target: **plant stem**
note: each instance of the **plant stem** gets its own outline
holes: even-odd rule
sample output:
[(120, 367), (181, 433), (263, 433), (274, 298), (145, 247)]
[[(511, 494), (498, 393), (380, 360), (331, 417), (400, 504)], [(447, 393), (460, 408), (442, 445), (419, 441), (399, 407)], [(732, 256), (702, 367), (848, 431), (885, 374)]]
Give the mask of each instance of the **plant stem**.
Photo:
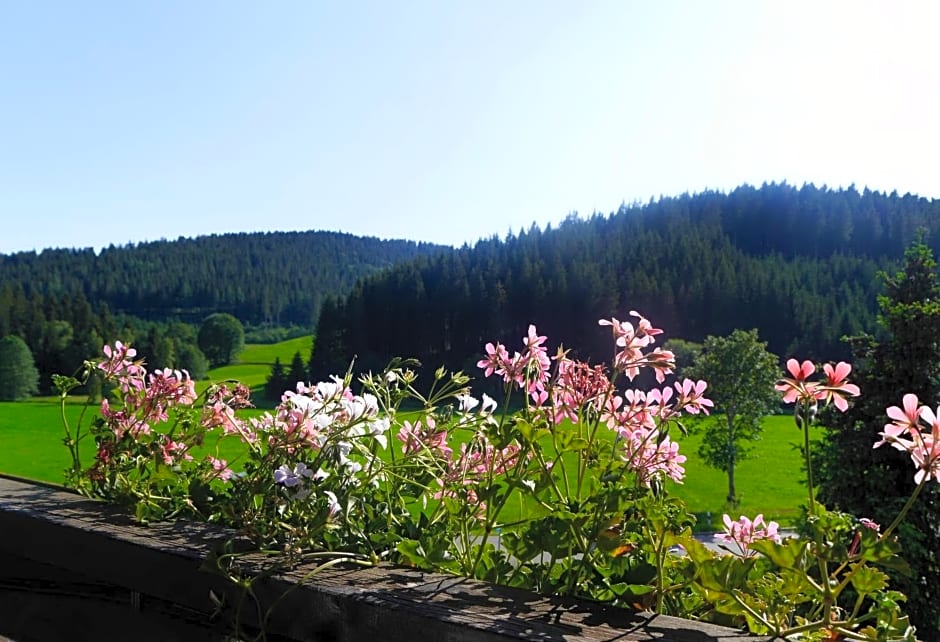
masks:
[(781, 632), (779, 626), (770, 622), (760, 613), (751, 607), (739, 597), (737, 590), (733, 590), (729, 593), (735, 601), (753, 617), (769, 629), (775, 635), (783, 637), (783, 632)]
[(810, 421), (810, 415), (809, 406), (802, 402), (799, 411), (802, 416), (802, 427), (804, 435), (804, 444), (803, 448), (806, 461), (807, 480), (809, 501), (809, 511), (811, 516), (817, 516), (817, 512), (815, 503), (814, 482), (812, 466), (812, 461), (810, 449), (810, 437), (809, 433)]
[(923, 480), (917, 486), (895, 519), (881, 535), (879, 540), (885, 540), (902, 521), (910, 510), (920, 493), (929, 481), (929, 476), (925, 475)]

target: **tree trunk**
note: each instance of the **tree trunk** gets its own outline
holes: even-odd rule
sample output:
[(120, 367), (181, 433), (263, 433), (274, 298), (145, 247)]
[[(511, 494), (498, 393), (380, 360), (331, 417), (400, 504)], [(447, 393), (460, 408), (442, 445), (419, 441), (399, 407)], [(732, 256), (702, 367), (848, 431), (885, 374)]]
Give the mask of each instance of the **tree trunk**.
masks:
[(728, 478), (728, 492), (727, 499), (728, 503), (733, 505), (737, 503), (735, 484), (734, 478), (736, 459), (734, 425), (734, 415), (728, 412), (728, 422), (729, 426), (728, 435), (728, 464), (727, 468)]
[(727, 471), (728, 473), (728, 492), (727, 501), (731, 504), (736, 504), (736, 494), (734, 477), (735, 471), (735, 465), (733, 459), (729, 464)]

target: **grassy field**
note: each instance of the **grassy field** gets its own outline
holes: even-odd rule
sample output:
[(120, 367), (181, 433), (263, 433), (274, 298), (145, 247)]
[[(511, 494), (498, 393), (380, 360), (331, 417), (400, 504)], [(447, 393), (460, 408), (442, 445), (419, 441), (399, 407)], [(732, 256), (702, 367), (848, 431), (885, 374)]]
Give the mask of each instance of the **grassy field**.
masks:
[[(62, 441), (64, 435), (58, 397), (41, 397), (18, 403), (0, 402), (0, 472), (59, 484), (63, 478), (63, 471), (70, 463), (68, 452)], [(210, 370), (207, 380), (197, 382), (197, 391), (201, 393), (212, 383), (230, 380), (237, 380), (251, 387), (256, 394), (266, 381), (275, 358), (279, 358), (286, 368), (297, 351), (306, 360), (310, 354), (313, 338), (308, 336), (273, 344), (247, 344), (236, 364)], [(81, 403), (75, 398), (67, 406), (67, 415), (71, 423), (75, 424), (81, 411)], [(222, 455), (232, 457), (238, 453), (238, 443), (222, 443)], [(85, 460), (90, 461), (95, 449), (89, 440), (82, 444)]]
[(313, 339), (311, 335), (273, 344), (248, 344), (240, 354), (237, 363), (210, 370), (208, 374), (208, 380), (197, 382), (197, 391), (201, 393), (210, 383), (231, 380), (237, 380), (252, 389), (257, 395), (266, 382), (275, 359), (279, 358), (285, 369), (289, 368), (290, 363), (295, 353), (299, 352), (304, 361), (309, 360)]
[[(806, 499), (799, 447), (802, 437), (789, 416), (773, 416), (766, 419), (762, 439), (754, 444), (752, 458), (741, 462), (736, 473), (736, 486), (740, 501), (737, 507), (726, 506), (727, 480), (725, 473), (707, 467), (696, 453), (702, 436), (694, 434), (680, 438), (681, 452), (687, 456), (685, 484), (671, 484), (671, 491), (684, 499), (691, 510), (699, 515), (699, 522), (704, 527), (709, 521), (714, 528), (720, 527), (722, 513), (754, 515), (759, 512), (783, 524), (792, 523)], [(58, 400), (53, 398), (39, 398), (19, 403), (0, 403), (0, 472), (44, 481), (61, 482), (63, 471), (69, 463), (68, 453), (62, 442), (63, 432)], [(212, 382), (235, 379), (249, 385), (256, 392), (264, 384), (275, 357), (287, 366), (296, 351), (306, 358), (310, 352), (312, 336), (268, 345), (248, 345), (240, 356), (238, 363), (210, 371), (208, 381), (199, 382), (197, 389), (201, 391)], [(221, 455), (231, 460), (238, 456), (240, 445), (237, 441), (223, 442)], [(67, 413), (73, 425), (82, 409), (79, 403), (69, 403)], [(91, 460), (94, 446), (89, 442), (84, 444), (86, 462)]]
[[(801, 452), (802, 432), (796, 428), (791, 415), (765, 417), (762, 438), (753, 444), (752, 458), (741, 461), (736, 470), (735, 483), (740, 505), (730, 508), (725, 501), (727, 494), (727, 477), (725, 473), (706, 466), (697, 453), (702, 436), (694, 434), (679, 438), (681, 452), (687, 456), (685, 484), (674, 484), (671, 491), (684, 499), (689, 507), (699, 515), (699, 521), (703, 523), (710, 512), (712, 527), (720, 527), (722, 513), (727, 512), (735, 518), (741, 514), (752, 516), (762, 511), (766, 519), (789, 524), (799, 515), (799, 506), (807, 503), (805, 476), (802, 466), (803, 458)], [(814, 437), (821, 436), (821, 429), (815, 428)]]
[(268, 371), (278, 357), (284, 366), (288, 367), (294, 354), (299, 352), (304, 361), (309, 360), (313, 341), (313, 337), (309, 335), (273, 344), (248, 344), (240, 354), (238, 360), (240, 364), (249, 365), (263, 365)]
[[(32, 479), (61, 483), (63, 479), (63, 472), (70, 462), (68, 451), (62, 441), (64, 435), (58, 401), (42, 400), (19, 402), (0, 402), (0, 471)], [(71, 422), (76, 421), (81, 410), (79, 405), (71, 404), (66, 408)], [(93, 449), (89, 443), (85, 449), (88, 457), (92, 456)]]
[[(712, 528), (719, 528), (722, 513), (754, 515), (762, 511), (766, 517), (789, 525), (799, 513), (799, 506), (806, 501), (799, 449), (800, 435), (789, 417), (771, 417), (766, 420), (764, 436), (755, 446), (753, 458), (740, 463), (736, 476), (737, 488), (741, 501), (737, 507), (726, 506), (727, 479), (724, 474), (704, 465), (696, 453), (700, 437), (693, 434), (680, 440), (681, 450), (688, 458), (685, 484), (671, 484), (671, 491), (685, 500), (691, 510), (698, 514), (701, 527), (706, 527), (709, 515)], [(63, 433), (58, 403), (50, 400), (36, 400), (19, 403), (0, 403), (0, 472), (46, 481), (61, 482), (62, 472), (69, 463), (68, 454), (62, 442)], [(241, 448), (236, 440), (222, 443), (220, 455), (231, 460), (235, 460)], [(69, 404), (66, 411), (74, 425), (81, 408), (78, 404)], [(92, 443), (86, 442), (83, 450), (87, 462), (93, 455)]]

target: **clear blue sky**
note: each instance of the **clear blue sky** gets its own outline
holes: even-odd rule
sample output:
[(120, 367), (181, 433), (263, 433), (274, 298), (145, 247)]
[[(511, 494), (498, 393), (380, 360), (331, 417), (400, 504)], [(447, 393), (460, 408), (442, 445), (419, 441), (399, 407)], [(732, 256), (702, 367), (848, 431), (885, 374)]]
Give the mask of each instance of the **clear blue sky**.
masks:
[(624, 202), (767, 181), (809, 182), (940, 196), (940, 2), (796, 2), (458, 1), (348, 2), (282, 1), (22, 2), (0, 1), (0, 253), (55, 247), (86, 247), (226, 232), (319, 229), (456, 244), (561, 220), (570, 213), (611, 212)]

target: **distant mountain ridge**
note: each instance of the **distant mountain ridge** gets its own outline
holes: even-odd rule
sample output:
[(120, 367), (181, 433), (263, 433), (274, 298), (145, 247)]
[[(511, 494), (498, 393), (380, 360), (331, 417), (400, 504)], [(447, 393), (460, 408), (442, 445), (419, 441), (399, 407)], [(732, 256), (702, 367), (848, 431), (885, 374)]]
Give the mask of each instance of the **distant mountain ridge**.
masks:
[(383, 240), (336, 232), (312, 231), (304, 232), (237, 233), (107, 247), (98, 253), (91, 249), (58, 249), (0, 255), (0, 303), (4, 300), (3, 292), (22, 291), (26, 296), (81, 297), (95, 305), (106, 304), (111, 311), (154, 320), (179, 319), (195, 323), (210, 312), (227, 311), (246, 323), (314, 327), (323, 297), (347, 292), (358, 279), (400, 262), (442, 251), (443, 246), (404, 240)]
[(850, 352), (840, 337), (875, 330), (876, 298), (881, 289), (877, 271), (894, 266), (920, 229), (935, 252), (940, 248), (940, 201), (893, 193), (783, 185), (742, 186), (728, 193), (709, 192), (665, 198), (642, 205), (625, 206), (607, 216), (597, 214), (587, 220), (571, 217), (555, 229), (533, 228), (503, 240), (492, 238), (474, 245), (416, 259), (359, 281), (349, 295), (324, 301), (311, 366), (315, 376), (343, 370), (354, 356), (360, 369), (379, 368), (394, 356), (416, 357), (432, 368), (442, 364), (471, 371), (486, 341), (502, 340), (513, 350), (531, 322), (556, 345), (560, 342), (597, 361), (606, 361), (611, 353), (608, 333), (600, 332), (595, 322), (602, 317), (627, 318), (630, 310), (639, 310), (670, 336), (700, 341), (709, 334), (724, 335), (736, 328), (756, 328), (775, 354), (825, 360), (847, 358)]

